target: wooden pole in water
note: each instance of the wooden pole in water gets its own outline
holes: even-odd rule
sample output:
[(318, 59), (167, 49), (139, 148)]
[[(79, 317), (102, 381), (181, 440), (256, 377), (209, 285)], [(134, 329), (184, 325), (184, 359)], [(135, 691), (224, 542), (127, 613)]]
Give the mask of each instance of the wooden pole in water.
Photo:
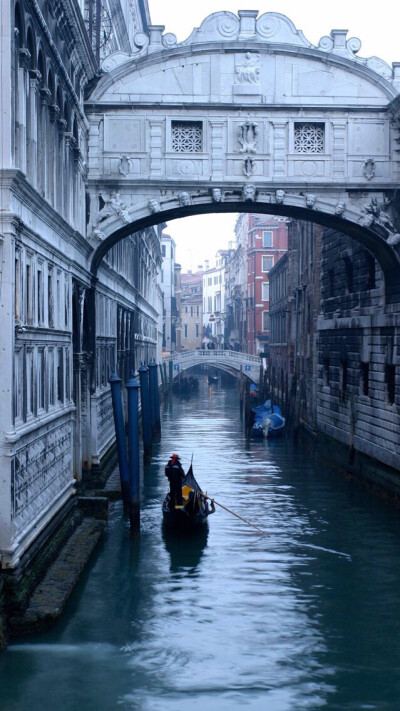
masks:
[(129, 472), (128, 495), (128, 510), (131, 532), (140, 533), (140, 490), (139, 479), (140, 475), (139, 462), (139, 429), (138, 406), (138, 395), (140, 387), (139, 382), (132, 373), (130, 380), (126, 383), (126, 387), (128, 394), (128, 435), (129, 457)]
[(227, 507), (201, 491), (200, 494), (217, 505), (233, 515), (244, 522), (248, 525), (256, 529), (262, 534), (266, 536), (270, 534), (268, 532), (261, 529), (257, 526), (243, 517), (238, 514)]

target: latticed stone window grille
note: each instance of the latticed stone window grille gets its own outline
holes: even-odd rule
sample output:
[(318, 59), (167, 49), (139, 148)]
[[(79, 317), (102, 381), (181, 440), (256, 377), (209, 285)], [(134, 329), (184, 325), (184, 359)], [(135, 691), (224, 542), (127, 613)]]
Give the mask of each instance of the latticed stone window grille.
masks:
[(184, 122), (172, 121), (172, 150), (181, 153), (188, 152), (193, 153), (202, 151), (202, 122)]
[(296, 153), (324, 153), (324, 146), (325, 128), (324, 124), (318, 123), (295, 123), (294, 130), (294, 149)]

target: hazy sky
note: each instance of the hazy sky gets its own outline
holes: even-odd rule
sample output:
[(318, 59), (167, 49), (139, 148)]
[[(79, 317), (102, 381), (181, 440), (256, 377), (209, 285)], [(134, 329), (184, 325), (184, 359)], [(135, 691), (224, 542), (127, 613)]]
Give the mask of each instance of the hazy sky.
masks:
[[(165, 31), (176, 34), (178, 41), (183, 41), (189, 36), (193, 28), (199, 26), (204, 18), (214, 12), (226, 10), (237, 14), (237, 9), (250, 9), (259, 10), (259, 16), (265, 12), (278, 12), (290, 18), (297, 29), (301, 30), (308, 41), (316, 45), (321, 37), (329, 35), (331, 29), (348, 29), (348, 38), (358, 37), (362, 44), (357, 56), (364, 57), (376, 56), (389, 63), (400, 61), (400, 43), (399, 39), (400, 17), (400, 3), (395, 0), (382, 0), (378, 4), (368, 3), (364, 0), (336, 0), (329, 2), (319, 3), (315, 0), (284, 0), (269, 2), (265, 0), (203, 0), (197, 4), (188, 0), (149, 0), (149, 4), (152, 23), (165, 25)], [(194, 270), (207, 259), (212, 259), (218, 249), (227, 247), (229, 241), (233, 239), (233, 229), (237, 216), (232, 214), (220, 215), (212, 214), (172, 221), (168, 225), (168, 232), (174, 239), (177, 245), (177, 259), (182, 265), (183, 271)]]

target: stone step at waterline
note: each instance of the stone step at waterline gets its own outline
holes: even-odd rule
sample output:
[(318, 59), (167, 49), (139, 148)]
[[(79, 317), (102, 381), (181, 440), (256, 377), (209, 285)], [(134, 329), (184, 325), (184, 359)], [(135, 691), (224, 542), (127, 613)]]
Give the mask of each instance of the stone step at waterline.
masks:
[(29, 604), (23, 616), (19, 617), (13, 617), (10, 621), (10, 631), (12, 637), (26, 635), (47, 629), (61, 614), (90, 556), (104, 531), (105, 522), (95, 518), (85, 518), (72, 535), (65, 545), (57, 558), (31, 596)]

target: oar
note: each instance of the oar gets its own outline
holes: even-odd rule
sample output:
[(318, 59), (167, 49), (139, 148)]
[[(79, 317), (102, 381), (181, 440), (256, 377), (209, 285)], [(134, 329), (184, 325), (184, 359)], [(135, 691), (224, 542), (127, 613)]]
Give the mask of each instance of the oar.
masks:
[[(261, 529), (254, 524), (222, 504), (206, 494), (199, 492), (202, 496), (208, 499), (216, 504), (225, 510), (241, 520), (258, 531), (264, 536), (268, 536), (271, 534), (266, 531)], [(330, 553), (343, 557), (351, 561), (351, 557), (349, 554), (322, 547), (317, 545), (297, 542), (295, 541), (291, 541), (292, 545), (308, 548), (315, 550), (319, 550), (323, 552)]]
[(233, 511), (213, 498), (204, 493), (200, 491), (199, 493), (204, 497), (208, 499), (216, 504), (225, 510), (238, 518), (244, 522), (248, 525), (254, 528), (259, 531), (263, 535), (268, 537), (269, 533), (261, 529), (257, 526), (243, 517)]

